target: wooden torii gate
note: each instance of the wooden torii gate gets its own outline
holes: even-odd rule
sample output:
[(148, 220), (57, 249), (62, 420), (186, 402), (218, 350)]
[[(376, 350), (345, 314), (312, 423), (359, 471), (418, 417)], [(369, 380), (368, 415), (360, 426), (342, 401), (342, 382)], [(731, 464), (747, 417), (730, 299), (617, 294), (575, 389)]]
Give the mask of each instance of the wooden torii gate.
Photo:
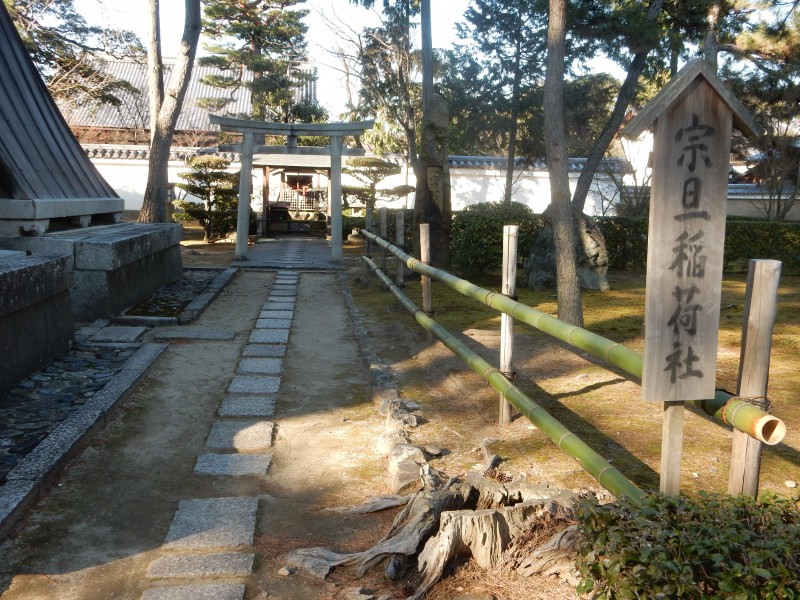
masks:
[[(239, 119), (209, 115), (211, 122), (220, 126), (221, 131), (242, 133), (242, 143), (229, 148), (241, 154), (241, 171), (238, 208), (235, 259), (240, 260), (247, 259), (247, 241), (248, 237), (250, 200), (252, 182), (251, 177), (244, 175), (251, 173), (254, 153), (275, 152), (275, 148), (256, 144), (256, 136), (261, 139), (266, 135), (287, 136), (287, 144), (284, 151), (291, 154), (320, 154), (329, 151), (331, 162), (330, 185), (331, 229), (331, 257), (335, 260), (342, 260), (342, 210), (341, 187), (343, 140), (344, 136), (356, 136), (373, 127), (374, 121), (330, 123), (279, 123)], [(297, 136), (328, 136), (331, 142), (327, 148), (317, 147), (297, 147)]]

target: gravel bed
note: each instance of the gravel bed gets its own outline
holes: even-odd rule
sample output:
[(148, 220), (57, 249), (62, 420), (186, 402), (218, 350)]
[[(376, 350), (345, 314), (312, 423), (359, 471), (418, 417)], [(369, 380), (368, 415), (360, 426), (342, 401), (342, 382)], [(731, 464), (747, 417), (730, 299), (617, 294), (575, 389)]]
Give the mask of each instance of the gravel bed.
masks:
[(91, 398), (116, 375), (141, 344), (116, 344), (112, 347), (97, 344), (83, 343), (77, 344), (64, 356), (18, 384), (16, 388), (0, 396), (0, 484), (4, 483), (7, 473), (69, 415)]
[(125, 311), (125, 316), (146, 316), (177, 317), (183, 310), (195, 297), (206, 289), (219, 274), (219, 270), (184, 270), (182, 277), (178, 280), (158, 290), (146, 300)]

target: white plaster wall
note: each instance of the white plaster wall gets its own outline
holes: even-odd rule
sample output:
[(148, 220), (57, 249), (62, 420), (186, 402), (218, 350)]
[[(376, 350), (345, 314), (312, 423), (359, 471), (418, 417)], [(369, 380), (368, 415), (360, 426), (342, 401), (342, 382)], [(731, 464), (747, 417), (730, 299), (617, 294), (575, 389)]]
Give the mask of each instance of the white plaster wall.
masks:
[[(506, 175), (501, 170), (454, 168), (450, 170), (451, 184), (451, 199), (453, 211), (459, 211), (469, 205), (489, 201), (502, 201)], [(141, 210), (147, 178), (147, 160), (97, 158), (91, 160), (102, 175), (124, 200), (126, 212)], [(513, 190), (513, 200), (527, 205), (536, 213), (542, 213), (550, 203), (549, 179), (546, 171), (529, 171), (517, 177)], [(600, 213), (598, 187), (614, 187), (608, 179), (601, 176), (596, 178), (587, 200), (585, 212), (591, 215)], [(383, 180), (380, 187), (388, 189), (403, 184), (415, 185), (415, 178), (412, 170)], [(262, 171), (253, 170), (253, 185), (252, 208), (258, 212), (261, 208)], [(170, 161), (169, 166), (169, 177), (171, 182), (180, 182), (178, 174), (189, 170), (188, 165), (182, 161)], [(271, 175), (270, 180), (270, 200), (276, 200), (280, 184), (279, 175)], [(359, 185), (358, 181), (343, 174), (343, 185)], [(570, 173), (570, 187), (573, 192), (577, 181), (578, 173)], [(391, 207), (402, 206), (402, 200), (384, 204)], [(413, 193), (407, 197), (407, 207), (413, 207)], [(239, 164), (232, 164), (231, 171), (237, 170)]]
[[(90, 160), (100, 173), (124, 201), (126, 211), (137, 211), (141, 209), (148, 176), (148, 162), (144, 160), (94, 158)], [(183, 181), (178, 175), (190, 170), (187, 164), (183, 161), (169, 161), (168, 170), (169, 181), (175, 183)], [(258, 200), (259, 204), (253, 203), (253, 209), (260, 209), (261, 182), (263, 178), (260, 171), (253, 171), (253, 191)], [(229, 170), (234, 172), (238, 170), (238, 164), (233, 164)]]

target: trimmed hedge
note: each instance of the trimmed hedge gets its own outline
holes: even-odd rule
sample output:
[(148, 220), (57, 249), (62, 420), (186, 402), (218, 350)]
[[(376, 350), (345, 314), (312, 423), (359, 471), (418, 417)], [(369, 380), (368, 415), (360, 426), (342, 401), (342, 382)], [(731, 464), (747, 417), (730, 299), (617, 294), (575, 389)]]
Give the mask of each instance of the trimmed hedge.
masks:
[(518, 238), (518, 256), (524, 259), (537, 232), (545, 227), (548, 222), (540, 215), (535, 215), (527, 205), (515, 202), (508, 204), (492, 202), (486, 202), (469, 206), (454, 216), (451, 241), (451, 254), (453, 263), (464, 273), (469, 274), (500, 269), (502, 265), (502, 238), (504, 225), (516, 225), (520, 226)]
[[(451, 247), (453, 264), (460, 272), (468, 275), (480, 272), (497, 272), (502, 266), (502, 231), (504, 225), (519, 225), (518, 255), (523, 263), (527, 258), (529, 247), (538, 232), (548, 226), (545, 217), (534, 213), (524, 204), (513, 202), (509, 205), (495, 202), (473, 204), (453, 216)], [(724, 269), (729, 272), (746, 271), (748, 260), (753, 258), (781, 260), (785, 270), (800, 271), (800, 223), (744, 220), (733, 217), (727, 220), (724, 259)], [(610, 268), (616, 270), (646, 271), (648, 218), (608, 217), (593, 218), (606, 239)], [(405, 228), (406, 252), (411, 252), (413, 236), (413, 210), (405, 210)], [(343, 221), (344, 240), (354, 227), (364, 227), (365, 217), (345, 217)], [(395, 210), (389, 210), (387, 216), (388, 240), (394, 242)]]
[(593, 598), (607, 599), (664, 598), (691, 598), (792, 599), (800, 598), (800, 514), (794, 500), (765, 494), (759, 501), (747, 496), (729, 497), (701, 492), (698, 497), (649, 495), (640, 508), (626, 501), (600, 506), (589, 500), (580, 501), (576, 511), (581, 539), (577, 566), (582, 578), (578, 588), (579, 593), (594, 592)]

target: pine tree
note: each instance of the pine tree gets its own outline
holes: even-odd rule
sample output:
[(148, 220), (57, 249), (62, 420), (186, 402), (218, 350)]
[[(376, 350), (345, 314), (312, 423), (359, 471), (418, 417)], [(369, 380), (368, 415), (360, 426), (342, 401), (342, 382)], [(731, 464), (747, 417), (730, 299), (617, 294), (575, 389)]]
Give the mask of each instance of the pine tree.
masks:
[[(235, 0), (205, 0), (203, 34), (219, 42), (204, 46), (210, 55), (200, 59), (200, 64), (217, 67), (232, 74), (205, 78), (205, 84), (232, 90), (245, 86), (251, 90), (251, 115), (254, 119), (289, 122), (296, 118), (315, 121), (321, 117), (319, 108), (297, 106), (294, 100), (294, 88), (302, 77), (296, 67), (305, 60), (307, 27), (302, 20), (310, 11), (298, 8), (305, 0), (253, 0), (246, 2)], [(245, 81), (243, 75), (245, 70), (252, 72), (252, 81)]]

